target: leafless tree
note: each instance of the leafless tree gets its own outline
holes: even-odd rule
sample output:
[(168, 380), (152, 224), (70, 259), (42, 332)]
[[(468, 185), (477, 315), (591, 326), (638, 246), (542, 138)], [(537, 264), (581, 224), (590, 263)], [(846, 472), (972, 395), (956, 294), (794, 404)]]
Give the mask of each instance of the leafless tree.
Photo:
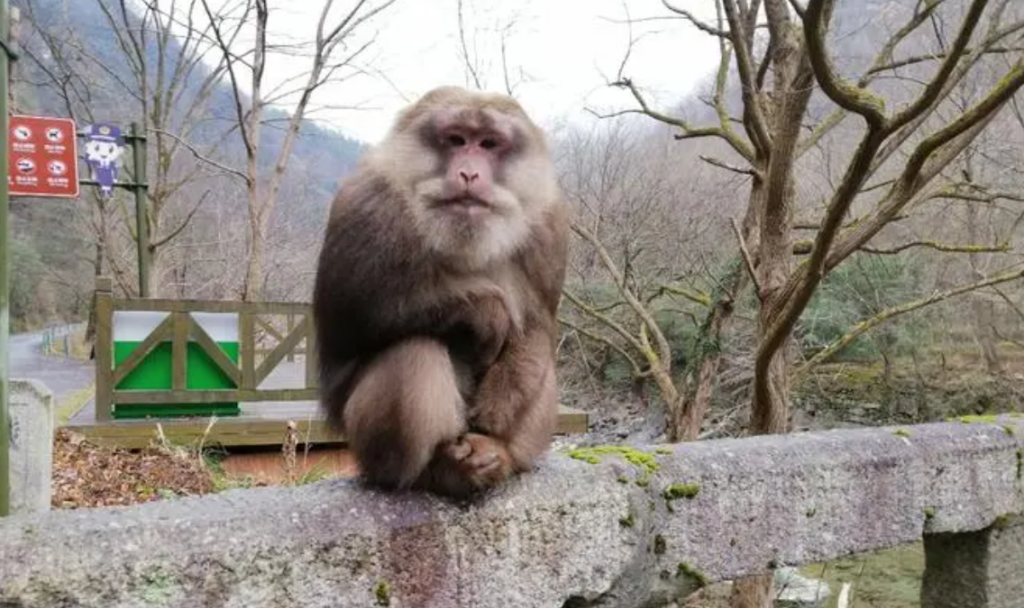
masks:
[[(631, 110), (677, 128), (679, 140), (714, 137), (728, 144), (734, 157), (721, 165), (751, 174), (748, 207), (736, 230), (745, 270), (758, 298), (759, 324), (754, 367), (750, 433), (779, 433), (787, 431), (790, 388), (787, 358), (794, 328), (824, 276), (866, 246), (895, 219), (948, 187), (940, 176), (988, 126), (1024, 84), (1024, 52), (1020, 51), (1023, 23), (1011, 1), (971, 0), (959, 17), (950, 9), (943, 21), (957, 23), (952, 37), (937, 36), (938, 50), (925, 55), (900, 56), (899, 45), (955, 2), (915, 2), (903, 25), (885, 43), (871, 65), (852, 78), (839, 72), (828, 41), (837, 4), (832, 0), (811, 0), (805, 4), (783, 0), (717, 0), (718, 22), (708, 22), (666, 0), (664, 7), (720, 41), (721, 61), (713, 103), (718, 120), (710, 126), (699, 126), (652, 107), (640, 86), (625, 74), (626, 64), (613, 85), (629, 93), (634, 104)], [(801, 188), (797, 182), (801, 158), (841, 123), (855, 136), (836, 179), (815, 185), (825, 194), (808, 256), (798, 265), (794, 265), (794, 229)], [(973, 97), (964, 111), (940, 117), (956, 84), (986, 65), (993, 54), (1010, 56), (1009, 66)], [(734, 606), (770, 606), (771, 577), (756, 577), (734, 585)], [(734, 67), (741, 99), (738, 117), (728, 102), (726, 87)], [(833, 108), (823, 119), (814, 120), (812, 100), (818, 91)], [(913, 79), (899, 78), (896, 86), (886, 86), (880, 76), (913, 72)], [(885, 96), (897, 92), (908, 97), (908, 103), (894, 107)], [(860, 217), (850, 217), (855, 208), (866, 209)]]
[[(234, 95), (236, 127), (245, 149), (245, 168), (241, 173), (246, 186), (248, 216), (246, 269), (242, 289), (242, 297), (248, 301), (259, 300), (265, 290), (268, 230), (294, 146), (315, 94), (328, 83), (338, 83), (356, 76), (363, 71), (360, 61), (374, 41), (374, 37), (362, 34), (370, 22), (394, 4), (396, 0), (354, 0), (334, 15), (334, 0), (325, 0), (319, 12), (312, 41), (277, 45), (270, 39), (271, 11), (267, 0), (240, 0), (227, 6), (218, 6), (209, 0), (200, 0), (211, 30), (210, 40), (224, 59), (225, 70)], [(278, 149), (268, 153), (261, 138), (271, 105), (290, 103), (295, 100), (285, 121), (284, 136)], [(295, 64), (304, 63), (304, 68), (294, 70), (294, 75), (269, 88), (264, 75), (268, 61), (275, 54), (287, 54)], [(276, 157), (268, 177), (264, 177), (259, 158), (269, 155)], [(251, 35), (252, 42), (241, 42)]]

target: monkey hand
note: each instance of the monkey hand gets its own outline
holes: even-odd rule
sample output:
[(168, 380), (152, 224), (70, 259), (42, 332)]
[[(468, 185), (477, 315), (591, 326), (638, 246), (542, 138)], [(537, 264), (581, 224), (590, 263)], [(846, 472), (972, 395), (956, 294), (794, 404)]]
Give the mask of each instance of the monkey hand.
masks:
[(432, 466), (431, 483), (434, 489), (451, 496), (465, 498), (497, 486), (509, 478), (513, 470), (511, 456), (503, 443), (487, 435), (476, 433), (467, 433), (458, 439), (440, 446)]
[(494, 288), (469, 294), (466, 299), (467, 310), (461, 324), (472, 334), (471, 340), (472, 346), (470, 351), (466, 356), (474, 368), (482, 371), (493, 365), (500, 355), (512, 335), (519, 332), (520, 320), (513, 313), (517, 308), (504, 291), (498, 288)]

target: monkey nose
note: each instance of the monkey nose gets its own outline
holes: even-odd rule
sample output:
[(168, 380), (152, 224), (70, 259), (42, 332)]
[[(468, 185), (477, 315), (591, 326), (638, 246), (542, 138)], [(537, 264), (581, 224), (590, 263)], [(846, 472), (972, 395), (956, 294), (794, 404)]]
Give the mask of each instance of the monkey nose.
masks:
[(467, 184), (469, 184), (476, 180), (479, 176), (478, 172), (459, 171), (459, 175), (463, 181)]

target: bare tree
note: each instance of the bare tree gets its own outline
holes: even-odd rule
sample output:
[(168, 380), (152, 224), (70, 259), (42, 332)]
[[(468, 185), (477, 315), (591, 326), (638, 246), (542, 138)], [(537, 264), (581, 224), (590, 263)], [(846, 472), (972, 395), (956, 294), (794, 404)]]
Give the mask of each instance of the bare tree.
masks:
[[(102, 56), (75, 32), (74, 24), (56, 22), (40, 28), (41, 17), (33, 0), (26, 0), (26, 16), (35, 26), (26, 52), (41, 80), (30, 83), (56, 93), (69, 116), (92, 123), (113, 118), (136, 117), (148, 133), (147, 222), (143, 225), (149, 245), (148, 267), (141, 273), (149, 279), (145, 292), (158, 294), (167, 284), (161, 262), (162, 252), (183, 233), (198, 212), (204, 197), (188, 186), (201, 178), (224, 174), (226, 167), (211, 158), (212, 147), (202, 150), (191, 142), (208, 116), (210, 98), (224, 78), (225, 66), (204, 42), (211, 28), (195, 26), (198, 8), (195, 0), (182, 9), (174, 2), (167, 13), (156, 0), (139, 3), (126, 0), (94, 0), (113, 36), (118, 57)], [(125, 232), (134, 241), (139, 240), (134, 215), (119, 195), (109, 202), (93, 195), (92, 199), (98, 211), (97, 244), (109, 243), (108, 209), (113, 209)], [(127, 259), (109, 258), (116, 279), (126, 294), (143, 292), (135, 267), (135, 255)], [(96, 273), (103, 273), (101, 252), (97, 250)], [(97, 80), (111, 84), (108, 89), (97, 84)], [(119, 255), (108, 248), (107, 255)]]
[[(497, 73), (501, 75), (501, 89), (510, 96), (515, 96), (517, 87), (530, 79), (521, 65), (511, 63), (511, 45), (523, 17), (521, 6), (507, 14), (499, 11), (477, 11), (471, 0), (457, 0), (456, 9), (458, 40), (458, 55), (465, 72), (466, 86), (485, 91), (492, 86), (489, 79)], [(480, 21), (488, 21), (482, 24), (474, 22), (479, 13)], [(491, 66), (495, 63), (499, 64), (499, 69)]]
[[(242, 295), (247, 302), (262, 298), (266, 277), (268, 228), (292, 154), (296, 139), (307, 115), (314, 95), (326, 84), (351, 78), (361, 72), (360, 59), (373, 43), (373, 37), (360, 38), (360, 32), (372, 20), (394, 4), (396, 0), (385, 0), (376, 3), (365, 0), (354, 0), (336, 16), (332, 17), (333, 0), (325, 0), (317, 19), (314, 38), (310, 43), (278, 45), (269, 41), (270, 9), (267, 0), (242, 0), (229, 7), (216, 7), (208, 0), (200, 0), (211, 28), (211, 40), (224, 59), (228, 80), (232, 88), (237, 129), (245, 150), (245, 168), (242, 173), (246, 186), (248, 214), (247, 261)], [(264, 148), (262, 135), (271, 105), (285, 103), (297, 97), (285, 122), (283, 139), (274, 155), (276, 159), (267, 179), (262, 177), (260, 158), (270, 154)], [(275, 53), (287, 53), (295, 62), (304, 61), (307, 67), (269, 89), (264, 75), (269, 57)], [(253, 35), (251, 45), (243, 51), (238, 49), (247, 30)]]
[[(897, 47), (950, 2), (916, 2), (903, 26), (885, 43), (872, 64), (853, 80), (840, 74), (827, 41), (836, 4), (833, 0), (811, 0), (807, 2), (718, 0), (718, 23), (709, 23), (665, 0), (665, 8), (721, 41), (722, 65), (714, 102), (718, 123), (704, 128), (651, 107), (641, 87), (622, 73), (614, 85), (628, 92), (636, 105), (632, 110), (677, 128), (679, 139), (715, 137), (727, 143), (742, 170), (750, 173), (750, 197), (738, 235), (746, 271), (758, 298), (759, 326), (754, 364), (751, 433), (779, 433), (787, 431), (790, 387), (786, 361), (793, 330), (819, 284), (829, 272), (865, 246), (899, 216), (929, 198), (942, 185), (941, 173), (966, 149), (1024, 84), (1024, 54), (1019, 50), (1024, 24), (1006, 1), (971, 0), (961, 17), (945, 15), (946, 21), (959, 20), (951, 41), (939, 36), (940, 50), (924, 56), (897, 57)], [(800, 265), (793, 265), (794, 229), (799, 190), (796, 178), (802, 156), (850, 116), (861, 121), (837, 178), (820, 185), (824, 202), (808, 257)], [(1013, 57), (1012, 63), (979, 92), (964, 111), (937, 121), (939, 108), (948, 108), (948, 96), (959, 81), (982, 67), (995, 51)], [(755, 577), (735, 584), (733, 606), (769, 606), (771, 577)], [(914, 79), (898, 80), (909, 102), (892, 109), (876, 82), (881, 74), (901, 73), (913, 65)], [(735, 117), (724, 93), (733, 64), (739, 82), (741, 115)], [(815, 120), (810, 102), (818, 90), (834, 108), (824, 119)], [(850, 216), (859, 200), (867, 210), (858, 219)]]

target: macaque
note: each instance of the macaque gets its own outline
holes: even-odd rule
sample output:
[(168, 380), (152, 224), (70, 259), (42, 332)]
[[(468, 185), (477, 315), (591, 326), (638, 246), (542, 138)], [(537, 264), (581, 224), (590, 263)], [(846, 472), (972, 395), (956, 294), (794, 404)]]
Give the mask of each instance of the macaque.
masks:
[(457, 498), (477, 495), (532, 467), (534, 460), (548, 448), (556, 426), (558, 393), (555, 364), (558, 327), (556, 314), (565, 275), (569, 218), (543, 132), (512, 97), (441, 86), (400, 112), (386, 138), (365, 155), (333, 200), (318, 264), (313, 300), (322, 408), (331, 429), (345, 433), (365, 481), (387, 489), (420, 489)]

